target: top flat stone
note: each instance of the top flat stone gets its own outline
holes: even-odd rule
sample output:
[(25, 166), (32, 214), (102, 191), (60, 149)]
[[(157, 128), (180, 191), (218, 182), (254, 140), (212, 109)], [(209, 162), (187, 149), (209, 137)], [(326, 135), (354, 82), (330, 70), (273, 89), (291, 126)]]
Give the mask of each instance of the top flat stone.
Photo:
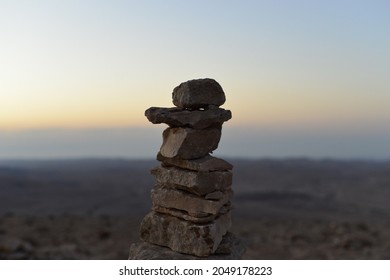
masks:
[(180, 108), (189, 108), (194, 109), (205, 108), (209, 106), (209, 105), (213, 105), (218, 107), (224, 104), (226, 99), (224, 92), (221, 86), (213, 79), (205, 78), (207, 79), (199, 79), (191, 80), (182, 83), (173, 90), (172, 97), (174, 105)]

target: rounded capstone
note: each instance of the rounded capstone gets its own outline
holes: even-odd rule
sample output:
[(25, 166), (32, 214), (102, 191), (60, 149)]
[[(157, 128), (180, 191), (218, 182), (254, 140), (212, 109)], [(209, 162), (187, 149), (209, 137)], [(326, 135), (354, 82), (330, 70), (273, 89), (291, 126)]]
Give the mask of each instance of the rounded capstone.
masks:
[(174, 105), (180, 108), (186, 108), (195, 109), (206, 108), (211, 105), (219, 107), (224, 104), (226, 100), (224, 92), (221, 86), (214, 79), (207, 78), (203, 79), (199, 79), (191, 80), (182, 83), (173, 90), (172, 97)]

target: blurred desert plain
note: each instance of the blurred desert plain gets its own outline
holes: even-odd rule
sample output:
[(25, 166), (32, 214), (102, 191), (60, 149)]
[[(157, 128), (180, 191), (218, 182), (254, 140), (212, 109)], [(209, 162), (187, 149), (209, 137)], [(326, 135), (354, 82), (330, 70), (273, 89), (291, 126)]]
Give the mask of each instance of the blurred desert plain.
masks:
[[(257, 160), (229, 159), (234, 165), (234, 223), (233, 230), (247, 246), (246, 259), (390, 259), (390, 205), (387, 200), (390, 195), (390, 162), (368, 161), (343, 161), (296, 159), (275, 160), (269, 159)], [(138, 240), (138, 228), (141, 220), (151, 207), (150, 192), (155, 180), (149, 173), (149, 169), (157, 165), (157, 161), (151, 160), (84, 160), (2, 161), (0, 165), (1, 190), (0, 195), (0, 259), (127, 259), (129, 245)]]

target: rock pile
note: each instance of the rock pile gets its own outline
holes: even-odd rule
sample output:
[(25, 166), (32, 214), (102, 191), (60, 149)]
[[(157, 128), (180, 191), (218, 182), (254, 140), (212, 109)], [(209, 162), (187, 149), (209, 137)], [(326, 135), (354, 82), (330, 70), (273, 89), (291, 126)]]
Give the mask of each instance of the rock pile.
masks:
[(221, 86), (214, 79), (200, 79), (184, 82), (174, 89), (172, 95), (174, 108), (164, 108), (150, 107), (145, 113), (148, 120), (154, 124), (164, 123), (169, 126), (163, 133), (163, 142), (156, 159), (161, 162), (160, 166), (152, 169), (151, 173), (156, 177), (157, 185), (151, 190), (152, 206), (152, 211), (144, 217), (140, 229), (140, 238), (144, 241), (132, 245), (130, 251), (130, 259), (195, 259), (199, 258), (218, 259), (239, 259), (244, 252), (244, 248), (237, 238), (228, 231), (231, 226), (231, 205), (230, 200), (232, 196), (232, 164), (210, 155), (218, 146), (221, 136), (222, 124), (231, 118), (231, 111), (220, 108), (225, 101), (225, 95)]

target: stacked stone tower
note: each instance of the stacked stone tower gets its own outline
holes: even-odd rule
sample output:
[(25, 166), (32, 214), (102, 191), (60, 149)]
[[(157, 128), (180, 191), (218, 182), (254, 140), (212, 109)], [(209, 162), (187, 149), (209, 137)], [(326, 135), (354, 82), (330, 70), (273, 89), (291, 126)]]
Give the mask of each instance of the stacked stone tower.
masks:
[(157, 156), (157, 160), (161, 162), (160, 166), (152, 169), (151, 173), (156, 177), (157, 183), (151, 192), (152, 204), (152, 211), (144, 217), (140, 229), (140, 238), (144, 241), (132, 245), (130, 251), (130, 259), (239, 259), (244, 252), (244, 248), (237, 238), (228, 231), (231, 226), (231, 205), (230, 201), (233, 194), (232, 187), (232, 165), (225, 161), (210, 155), (218, 146), (221, 136), (222, 124), (231, 118), (231, 111), (220, 108), (225, 101), (225, 95), (221, 86), (214, 79), (199, 79), (185, 82), (176, 87), (172, 94), (174, 108), (164, 108), (152, 107), (146, 110), (145, 114), (149, 121), (155, 124), (166, 123), (169, 127), (163, 133), (163, 143)]

